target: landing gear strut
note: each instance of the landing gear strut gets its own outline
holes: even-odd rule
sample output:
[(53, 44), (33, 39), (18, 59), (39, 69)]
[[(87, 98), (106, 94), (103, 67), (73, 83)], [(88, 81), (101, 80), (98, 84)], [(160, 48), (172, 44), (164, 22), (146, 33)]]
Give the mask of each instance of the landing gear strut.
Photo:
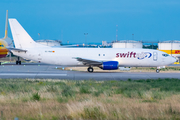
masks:
[(17, 62), (16, 60), (16, 65), (19, 65), (17, 64), (21, 65), (21, 62), (19, 56)]
[(93, 72), (94, 68), (93, 70), (93, 67), (90, 67), (86, 70), (89, 72)]
[(159, 73), (161, 71), (158, 69), (156, 69), (156, 73)]

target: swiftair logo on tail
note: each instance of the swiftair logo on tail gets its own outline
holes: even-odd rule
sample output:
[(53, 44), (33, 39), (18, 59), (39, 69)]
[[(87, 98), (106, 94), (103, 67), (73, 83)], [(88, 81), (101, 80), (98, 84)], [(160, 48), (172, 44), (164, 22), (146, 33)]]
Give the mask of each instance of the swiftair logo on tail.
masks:
[(140, 60), (144, 59), (145, 58), (150, 58), (152, 55), (152, 53), (148, 52), (143, 52), (139, 53), (133, 52), (130, 52), (126, 53), (116, 53), (116, 58), (136, 58)]

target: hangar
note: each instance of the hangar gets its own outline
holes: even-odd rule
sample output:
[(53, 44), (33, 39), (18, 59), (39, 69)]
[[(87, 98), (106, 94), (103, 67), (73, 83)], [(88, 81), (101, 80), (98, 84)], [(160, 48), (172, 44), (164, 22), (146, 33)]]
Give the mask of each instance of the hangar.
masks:
[(122, 40), (120, 41), (113, 41), (112, 44), (112, 48), (142, 48), (143, 46), (142, 42), (141, 41), (127, 40)]
[(48, 40), (36, 40), (37, 43), (42, 44), (48, 46), (61, 46), (61, 41), (59, 40), (50, 40), (46, 39)]

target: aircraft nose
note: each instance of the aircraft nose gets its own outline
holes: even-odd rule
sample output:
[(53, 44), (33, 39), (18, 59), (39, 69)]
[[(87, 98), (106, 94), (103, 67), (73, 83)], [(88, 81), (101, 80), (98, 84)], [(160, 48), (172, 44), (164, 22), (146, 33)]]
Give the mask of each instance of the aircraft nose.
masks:
[(177, 61), (175, 57), (172, 57), (172, 63), (176, 62)]

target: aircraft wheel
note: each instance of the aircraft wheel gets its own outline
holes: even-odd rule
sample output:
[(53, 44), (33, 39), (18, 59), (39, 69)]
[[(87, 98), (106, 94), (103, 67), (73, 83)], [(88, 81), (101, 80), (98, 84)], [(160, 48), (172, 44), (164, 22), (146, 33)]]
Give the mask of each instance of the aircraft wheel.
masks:
[(158, 69), (156, 69), (156, 73), (159, 73), (161, 71)]
[(93, 72), (93, 68), (91, 67), (90, 66), (87, 70), (89, 71), (87, 72)]
[(16, 61), (16, 65), (19, 65), (17, 64), (21, 65), (21, 61)]

